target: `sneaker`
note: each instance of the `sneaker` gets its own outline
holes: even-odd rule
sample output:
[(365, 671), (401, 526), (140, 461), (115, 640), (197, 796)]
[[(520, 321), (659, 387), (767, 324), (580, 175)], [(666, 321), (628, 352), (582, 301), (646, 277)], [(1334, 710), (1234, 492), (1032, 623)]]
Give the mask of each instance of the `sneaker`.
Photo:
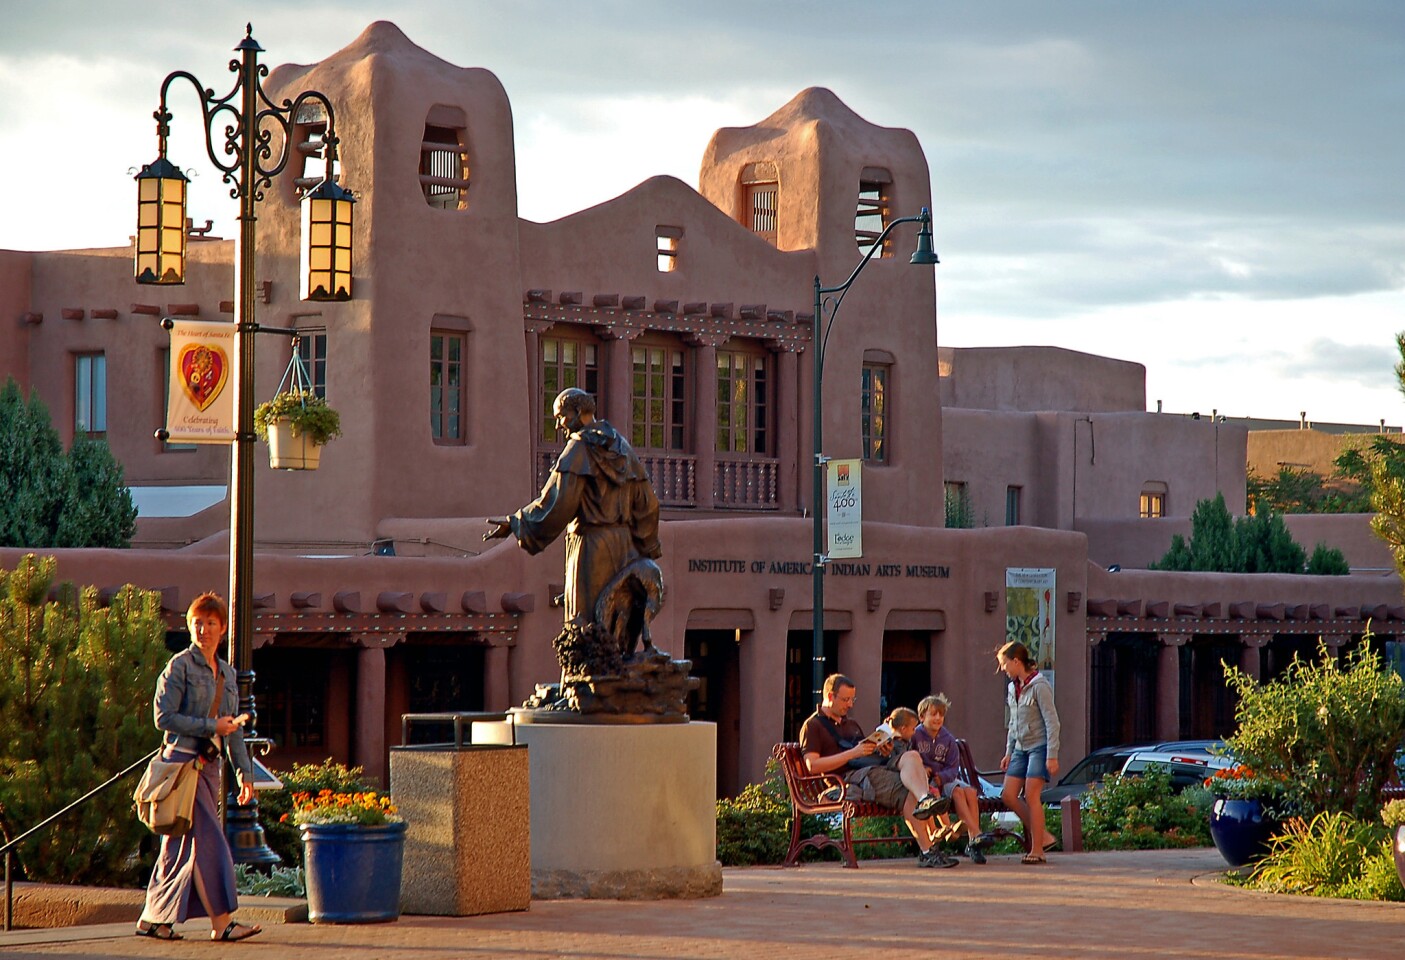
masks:
[(959, 860), (944, 853), (935, 846), (919, 856), (917, 862), (918, 867), (935, 868), (948, 868), (956, 866)]
[(974, 841), (967, 844), (965, 850), (966, 854), (974, 864), (985, 864), (988, 860), (980, 848)]
[(939, 814), (947, 812), (951, 807), (951, 799), (929, 794), (917, 803), (913, 813), (914, 819), (925, 820)]

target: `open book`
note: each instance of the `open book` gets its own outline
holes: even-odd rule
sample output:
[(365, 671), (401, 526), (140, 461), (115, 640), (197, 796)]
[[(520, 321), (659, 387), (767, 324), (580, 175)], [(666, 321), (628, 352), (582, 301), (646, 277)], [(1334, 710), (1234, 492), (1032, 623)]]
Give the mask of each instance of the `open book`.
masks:
[(892, 740), (894, 736), (894, 732), (891, 726), (887, 723), (880, 723), (864, 740), (871, 742), (880, 747)]

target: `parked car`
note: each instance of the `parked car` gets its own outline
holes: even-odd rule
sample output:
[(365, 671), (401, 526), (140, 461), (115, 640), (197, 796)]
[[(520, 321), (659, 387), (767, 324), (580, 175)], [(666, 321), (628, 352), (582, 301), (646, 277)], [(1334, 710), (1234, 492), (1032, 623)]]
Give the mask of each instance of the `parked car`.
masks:
[(1136, 752), (1127, 758), (1120, 772), (1123, 776), (1136, 775), (1154, 767), (1163, 767), (1170, 773), (1172, 788), (1177, 791), (1189, 786), (1198, 785), (1217, 770), (1232, 767), (1232, 761), (1222, 756), (1190, 751), (1166, 751), (1158, 749)]
[(1212, 771), (1231, 764), (1217, 753), (1223, 749), (1223, 741), (1210, 739), (1153, 742), (1105, 747), (1093, 751), (1075, 765), (1055, 784), (1046, 787), (1042, 794), (1045, 804), (1057, 806), (1065, 796), (1081, 796), (1092, 784), (1100, 781), (1109, 773), (1124, 772), (1130, 758), (1139, 753), (1175, 754), (1179, 756), (1216, 761), (1217, 765), (1208, 768)]

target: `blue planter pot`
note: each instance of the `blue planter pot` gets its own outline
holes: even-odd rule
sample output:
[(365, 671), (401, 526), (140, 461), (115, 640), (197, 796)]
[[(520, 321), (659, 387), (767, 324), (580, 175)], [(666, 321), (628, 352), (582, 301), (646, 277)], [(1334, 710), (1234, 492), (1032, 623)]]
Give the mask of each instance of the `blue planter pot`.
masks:
[(304, 847), (305, 875), (310, 921), (316, 923), (371, 923), (397, 920), (400, 912), (400, 894), (404, 843), (407, 825), (402, 822), (373, 826), (346, 824), (308, 824), (300, 827)]
[(1210, 816), (1210, 833), (1216, 847), (1230, 867), (1237, 868), (1255, 862), (1268, 852), (1271, 838), (1280, 827), (1277, 820), (1266, 815), (1259, 800), (1215, 799)]

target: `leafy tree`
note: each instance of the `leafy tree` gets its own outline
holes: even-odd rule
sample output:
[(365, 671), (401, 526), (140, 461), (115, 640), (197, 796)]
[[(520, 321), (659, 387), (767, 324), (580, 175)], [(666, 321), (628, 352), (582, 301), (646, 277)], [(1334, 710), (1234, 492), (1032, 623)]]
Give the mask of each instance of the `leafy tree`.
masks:
[(1304, 815), (1327, 810), (1348, 813), (1360, 819), (1373, 819), (1379, 808), (1380, 791), (1394, 770), (1394, 756), (1405, 741), (1405, 682), (1368, 647), (1363, 647), (1345, 668), (1322, 646), (1316, 663), (1295, 659), (1282, 678), (1264, 685), (1231, 665), (1225, 667), (1228, 683), (1238, 696), (1236, 733), (1226, 739), (1227, 753), (1256, 772), (1286, 781), (1290, 799)]
[[(9, 841), (140, 758), (160, 743), (150, 719), (154, 683), (167, 657), (158, 594), (128, 586), (117, 593), (108, 608), (98, 606), (96, 589), (60, 586), (51, 602), (56, 562), (30, 555), (22, 558), (14, 571), (0, 571), (0, 831)], [(147, 833), (132, 813), (130, 795), (135, 779), (113, 786), (21, 846), (18, 857), (28, 879), (94, 884), (132, 883), (138, 879), (138, 852)]]
[(136, 510), (129, 491), (123, 483), (123, 470), (103, 441), (80, 436), (66, 455), (57, 431), (53, 427), (46, 407), (34, 392), (26, 401), (12, 377), (0, 393), (0, 546), (31, 547), (127, 547), (135, 530)]
[(946, 488), (944, 500), (946, 528), (971, 528), (975, 526), (973, 511), (969, 494), (963, 484), (956, 493), (950, 488)]
[(1264, 510), (1280, 513), (1330, 512), (1323, 509), (1328, 497), (1324, 479), (1319, 475), (1310, 471), (1281, 466), (1276, 476), (1264, 478), (1250, 468), (1246, 477), (1246, 491), (1251, 513), (1256, 514)]
[(1231, 517), (1221, 492), (1212, 500), (1199, 500), (1192, 516), (1192, 531), (1190, 541), (1178, 534), (1173, 536), (1170, 550), (1150, 568), (1164, 570), (1265, 573), (1303, 573), (1306, 566), (1313, 573), (1347, 573), (1349, 569), (1342, 551), (1318, 543), (1310, 568), (1304, 549), (1292, 538), (1280, 515), (1267, 510), (1238, 519)]
[(1306, 573), (1310, 575), (1346, 575), (1350, 573), (1350, 569), (1341, 550), (1327, 547), (1325, 543), (1318, 542), (1308, 560), (1306, 569)]

